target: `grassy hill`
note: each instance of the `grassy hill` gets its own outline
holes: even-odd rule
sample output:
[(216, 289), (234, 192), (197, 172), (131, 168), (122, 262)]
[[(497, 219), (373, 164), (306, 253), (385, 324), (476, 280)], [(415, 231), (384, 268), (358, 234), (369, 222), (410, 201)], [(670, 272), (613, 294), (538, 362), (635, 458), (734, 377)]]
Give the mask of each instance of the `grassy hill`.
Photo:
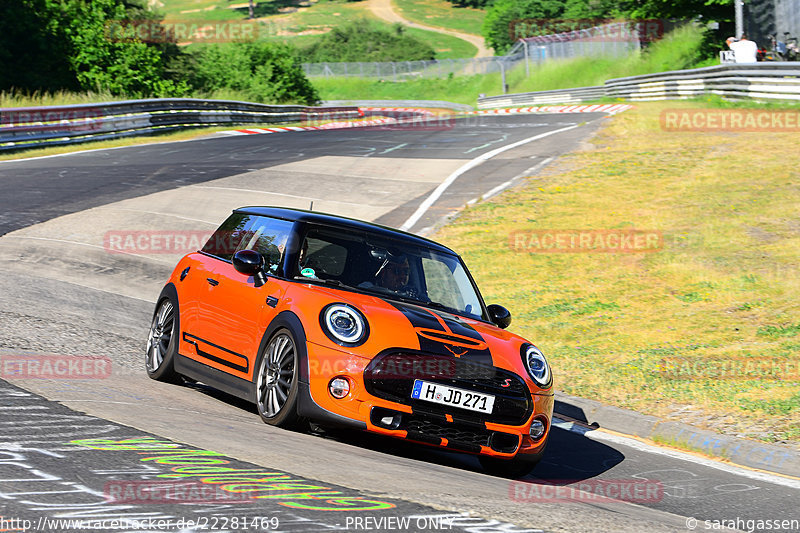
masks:
[[(349, 2), (345, 0), (322, 0), (313, 2), (300, 0), (258, 1), (255, 14), (263, 35), (299, 46), (307, 45), (336, 25), (364, 18), (368, 19), (378, 26), (388, 29), (392, 26), (373, 16), (367, 7), (363, 2)], [(230, 2), (226, 0), (161, 0), (157, 5), (157, 9), (166, 15), (166, 21), (178, 21), (209, 22), (235, 20), (246, 20), (248, 13), (247, 2)], [(408, 28), (408, 33), (428, 44), (436, 50), (438, 58), (472, 57), (476, 52), (476, 47), (460, 39), (430, 31)], [(452, 11), (458, 10), (453, 6)]]
[(419, 23), (477, 35), (481, 35), (481, 27), (487, 11), (466, 7), (458, 7), (446, 0), (392, 0), (396, 10), (406, 19)]

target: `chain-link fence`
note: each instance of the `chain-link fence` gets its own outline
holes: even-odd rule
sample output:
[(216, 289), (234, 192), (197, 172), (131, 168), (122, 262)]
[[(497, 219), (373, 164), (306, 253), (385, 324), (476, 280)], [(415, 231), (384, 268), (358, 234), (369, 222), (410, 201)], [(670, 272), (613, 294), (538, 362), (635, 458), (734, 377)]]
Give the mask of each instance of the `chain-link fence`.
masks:
[(308, 77), (358, 77), (391, 79), (395, 81), (417, 78), (456, 76), (497, 73), (501, 73), (522, 64), (534, 66), (550, 60), (589, 56), (602, 57), (619, 57), (640, 49), (640, 40), (635, 36), (621, 39), (617, 31), (612, 38), (598, 38), (598, 34), (610, 35), (613, 24), (581, 31), (539, 36), (519, 40), (505, 56), (483, 58), (449, 59), (421, 61), (385, 62), (349, 62), (305, 63), (301, 66)]
[(445, 77), (451, 74), (455, 76), (483, 74), (498, 72), (503, 68), (507, 68), (509, 64), (505, 57), (490, 58), (452, 59), (421, 61), (386, 62), (357, 62), (303, 63), (303, 69), (308, 77), (369, 77), (389, 79), (396, 81), (407, 79), (430, 77)]

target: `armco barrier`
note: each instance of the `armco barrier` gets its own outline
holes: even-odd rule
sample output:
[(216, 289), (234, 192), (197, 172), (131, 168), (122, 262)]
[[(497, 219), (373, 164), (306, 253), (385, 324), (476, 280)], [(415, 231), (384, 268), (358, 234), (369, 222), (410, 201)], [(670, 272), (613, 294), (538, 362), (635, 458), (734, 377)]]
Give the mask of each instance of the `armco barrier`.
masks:
[(730, 64), (677, 71), (673, 71), (607, 80), (603, 86), (515, 94), (480, 98), (478, 102), (478, 109), (484, 109), (522, 105), (558, 103), (576, 103), (590, 101), (605, 97), (635, 101), (678, 99), (697, 97), (707, 94), (715, 94), (731, 99), (782, 100), (800, 100), (800, 62), (763, 62), (752, 64)]
[(145, 134), (184, 128), (242, 124), (272, 124), (298, 122), (316, 122), (356, 118), (360, 116), (358, 107), (316, 107), (269, 105), (232, 101), (188, 99), (151, 99), (90, 104), (0, 109), (0, 151), (51, 145), (67, 144)]
[(478, 109), (485, 109), (516, 106), (523, 106), (578, 103), (597, 100), (604, 97), (605, 95), (603, 86), (594, 86), (570, 89), (513, 94), (480, 98), (478, 100)]
[(767, 99), (800, 100), (800, 62), (763, 62), (751, 64), (728, 64), (702, 68), (668, 72), (607, 80), (605, 84), (605, 96), (633, 100), (652, 100), (689, 98), (710, 94), (714, 94), (735, 99)]
[(330, 100), (322, 102), (324, 106), (348, 106), (369, 107), (394, 108), (398, 107), (451, 109), (455, 111), (472, 111), (474, 106), (438, 100)]

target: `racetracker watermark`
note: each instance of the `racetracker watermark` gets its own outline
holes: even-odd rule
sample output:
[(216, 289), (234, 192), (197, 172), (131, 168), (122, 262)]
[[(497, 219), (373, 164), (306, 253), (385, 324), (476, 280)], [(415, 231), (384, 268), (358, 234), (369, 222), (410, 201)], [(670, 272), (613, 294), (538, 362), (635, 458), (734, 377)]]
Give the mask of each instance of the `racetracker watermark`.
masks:
[(664, 488), (662, 483), (658, 481), (638, 479), (614, 479), (608, 480), (593, 479), (589, 480), (550, 480), (534, 483), (514, 481), (509, 484), (509, 496), (514, 502), (531, 503), (558, 503), (571, 502), (596, 503), (621, 501), (640, 504), (660, 502), (664, 496)]
[(482, 341), (436, 330), (421, 328), (415, 328), (417, 334), (422, 338), (433, 339), (448, 350), (452, 355), (442, 356), (430, 354), (422, 355), (411, 353), (399, 353), (391, 354), (375, 359), (365, 372), (373, 379), (387, 380), (392, 379), (407, 380), (411, 378), (418, 379), (466, 378), (479, 379), (491, 379), (496, 378), (501, 387), (507, 388), (515, 384), (513, 378), (501, 379), (496, 373), (493, 367), (466, 360), (457, 360), (453, 356), (460, 357), (472, 350), (483, 351), (488, 346)]
[(163, 21), (145, 20), (116, 20), (105, 22), (105, 36), (107, 40), (115, 42), (131, 42), (138, 41), (150, 43), (218, 43), (244, 41), (278, 35), (280, 29), (273, 23), (265, 23), (252, 20), (225, 20), (213, 21), (193, 19), (180, 19)]
[(509, 22), (509, 35), (512, 41), (516, 41), (520, 39), (542, 38), (543, 42), (558, 35), (559, 41), (570, 40), (576, 40), (598, 42), (645, 42), (654, 41), (663, 37), (665, 30), (665, 24), (664, 20), (654, 19), (632, 20), (626, 21), (603, 19), (520, 19)]
[(0, 355), (0, 378), (35, 379), (105, 379), (111, 375), (112, 363), (109, 357), (58, 355), (51, 354), (41, 355), (23, 355)]
[(747, 109), (668, 109), (661, 112), (660, 117), (661, 128), (666, 131), (694, 131), (711, 132), (715, 131), (724, 132), (728, 131), (751, 132), (800, 132), (800, 111), (791, 111)]
[(27, 132), (42, 132), (59, 131), (67, 129), (77, 132), (88, 131), (98, 131), (102, 126), (104, 114), (103, 109), (93, 106), (77, 106), (73, 107), (63, 107), (51, 110), (43, 109), (22, 109), (0, 112), (0, 127), (22, 129)]
[(436, 114), (426, 110), (404, 109), (387, 109), (374, 111), (368, 110), (364, 113), (364, 120), (356, 121), (338, 122), (334, 124), (322, 124), (320, 126), (341, 128), (356, 127), (363, 127), (365, 123), (370, 125), (364, 132), (375, 131), (379, 132), (391, 130), (444, 131), (453, 129), (457, 123), (457, 117), (450, 113)]
[(663, 249), (663, 236), (661, 231), (653, 230), (627, 229), (605, 229), (601, 230), (581, 229), (543, 229), (539, 230), (518, 230), (509, 234), (509, 246), (514, 252), (537, 253), (642, 253), (655, 252)]
[[(212, 235), (213, 231), (191, 230), (112, 230), (105, 233), (103, 239), (103, 247), (108, 253), (127, 254), (185, 254), (200, 250), (208, 242)], [(215, 250), (222, 252), (226, 250), (235, 250), (242, 236), (234, 231), (215, 236)]]
[(254, 501), (248, 493), (240, 493), (225, 491), (218, 485), (214, 485), (193, 481), (148, 480), (144, 481), (120, 481), (108, 481), (104, 486), (104, 496), (109, 502), (127, 504), (199, 503), (215, 503), (248, 502)]
[(725, 380), (767, 380), (796, 381), (800, 380), (800, 359), (761, 357), (734, 357), (722, 359), (704, 358), (700, 359), (690, 358), (672, 357), (660, 360), (656, 372), (665, 378), (675, 380), (697, 380), (702, 379)]

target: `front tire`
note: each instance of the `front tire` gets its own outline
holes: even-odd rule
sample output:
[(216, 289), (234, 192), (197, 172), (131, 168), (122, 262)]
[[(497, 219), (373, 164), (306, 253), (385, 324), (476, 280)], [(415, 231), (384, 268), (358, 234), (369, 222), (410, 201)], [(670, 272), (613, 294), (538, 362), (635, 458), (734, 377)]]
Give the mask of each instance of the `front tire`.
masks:
[(146, 371), (149, 377), (158, 381), (173, 383), (181, 382), (180, 375), (174, 370), (174, 359), (177, 352), (178, 338), (178, 313), (177, 306), (169, 296), (160, 300), (155, 312), (148, 337), (145, 358)]
[(302, 424), (302, 418), (297, 415), (297, 401), (299, 385), (299, 360), (295, 336), (287, 328), (281, 328), (275, 332), (268, 342), (260, 359), (256, 380), (256, 402), (259, 414), (265, 423), (284, 428), (297, 428)]

